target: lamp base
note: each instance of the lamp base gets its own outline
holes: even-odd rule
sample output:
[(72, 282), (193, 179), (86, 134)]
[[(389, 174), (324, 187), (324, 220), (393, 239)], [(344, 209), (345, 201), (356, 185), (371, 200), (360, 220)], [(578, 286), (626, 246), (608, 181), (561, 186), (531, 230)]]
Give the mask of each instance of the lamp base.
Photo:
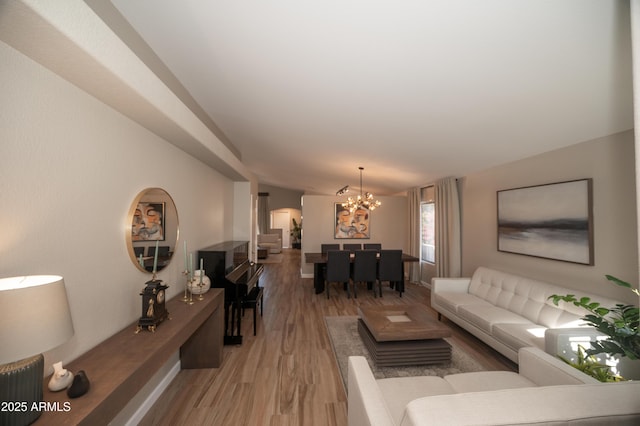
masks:
[(41, 414), (39, 404), (43, 399), (44, 356), (42, 354), (11, 363), (0, 365), (0, 400), (8, 404), (5, 410), (0, 411), (0, 425), (13, 426), (20, 426), (32, 424)]

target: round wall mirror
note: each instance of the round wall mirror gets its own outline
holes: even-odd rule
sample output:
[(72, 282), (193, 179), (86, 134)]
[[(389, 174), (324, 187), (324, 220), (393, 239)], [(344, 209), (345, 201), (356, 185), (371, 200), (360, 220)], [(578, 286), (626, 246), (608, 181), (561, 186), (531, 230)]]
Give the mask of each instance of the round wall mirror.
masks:
[(140, 271), (152, 273), (155, 264), (157, 272), (164, 269), (169, 263), (174, 253), (178, 239), (178, 218), (176, 206), (169, 194), (161, 188), (149, 188), (140, 192), (134, 200), (129, 211), (127, 221), (126, 240), (128, 252), (132, 262)]

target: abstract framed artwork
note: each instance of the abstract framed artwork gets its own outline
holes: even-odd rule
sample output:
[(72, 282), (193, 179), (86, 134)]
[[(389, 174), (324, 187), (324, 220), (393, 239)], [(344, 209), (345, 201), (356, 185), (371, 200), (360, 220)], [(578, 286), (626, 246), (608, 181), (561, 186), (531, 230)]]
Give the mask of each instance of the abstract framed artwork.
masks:
[(165, 241), (165, 202), (139, 202), (134, 213), (132, 227), (132, 241)]
[(337, 239), (366, 239), (370, 238), (370, 210), (361, 207), (351, 212), (350, 212), (348, 208), (342, 206), (342, 203), (335, 203), (334, 238)]
[(592, 179), (576, 180), (497, 191), (498, 251), (513, 253), (594, 266)]

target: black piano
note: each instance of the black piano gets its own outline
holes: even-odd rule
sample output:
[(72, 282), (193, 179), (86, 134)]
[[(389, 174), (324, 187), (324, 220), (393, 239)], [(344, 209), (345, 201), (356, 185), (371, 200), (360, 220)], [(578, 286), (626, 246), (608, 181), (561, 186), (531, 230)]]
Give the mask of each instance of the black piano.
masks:
[(224, 344), (242, 344), (241, 326), (242, 308), (242, 301), (251, 291), (255, 287), (259, 287), (259, 278), (263, 271), (263, 266), (249, 261), (248, 256), (248, 241), (227, 241), (198, 251), (198, 259), (203, 259), (203, 267), (210, 278), (212, 287), (225, 289), (225, 331)]

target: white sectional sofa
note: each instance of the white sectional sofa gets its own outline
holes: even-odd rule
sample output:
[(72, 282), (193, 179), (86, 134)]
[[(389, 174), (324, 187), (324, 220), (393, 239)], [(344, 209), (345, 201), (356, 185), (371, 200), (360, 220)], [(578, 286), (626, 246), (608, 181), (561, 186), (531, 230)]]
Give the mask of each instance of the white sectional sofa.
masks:
[(574, 294), (590, 297), (606, 306), (613, 306), (619, 302), (599, 296), (479, 266), (471, 278), (432, 278), (431, 305), (439, 313), (462, 327), (513, 361), (518, 363), (518, 349), (533, 346), (545, 349), (545, 333), (547, 329), (576, 327), (585, 325), (581, 319), (587, 312), (576, 306), (561, 301), (557, 307), (548, 297), (554, 294)]
[(375, 379), (364, 357), (350, 357), (348, 377), (348, 425), (355, 426), (481, 425), (556, 425), (561, 424), (584, 425), (640, 425), (640, 382), (601, 383), (537, 348), (520, 349), (519, 372), (493, 371), (456, 374), (444, 377), (427, 376)]

